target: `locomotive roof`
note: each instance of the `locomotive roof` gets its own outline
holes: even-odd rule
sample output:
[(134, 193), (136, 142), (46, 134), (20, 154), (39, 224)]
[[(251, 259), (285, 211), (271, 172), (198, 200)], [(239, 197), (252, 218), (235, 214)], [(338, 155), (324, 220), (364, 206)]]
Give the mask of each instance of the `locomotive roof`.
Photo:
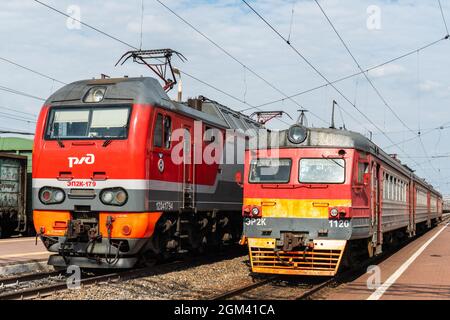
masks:
[[(329, 147), (336, 148), (348, 148), (355, 149), (369, 153), (376, 156), (392, 167), (408, 176), (412, 176), (417, 183), (428, 189), (431, 189), (434, 193), (439, 194), (432, 186), (416, 175), (415, 175), (413, 170), (406, 165), (402, 164), (398, 159), (395, 159), (380, 148), (373, 142), (361, 134), (357, 132), (346, 130), (326, 128), (307, 128), (308, 133), (305, 141), (299, 144), (291, 143), (288, 138), (288, 129), (280, 131), (278, 148), (325, 148)], [(276, 146), (270, 146), (270, 148), (278, 147)]]
[(203, 121), (206, 123), (223, 128), (248, 130), (247, 129), (261, 128), (261, 125), (249, 117), (211, 100), (206, 100), (202, 102), (202, 109), (198, 110), (188, 106), (186, 103), (180, 103), (172, 101), (156, 79), (149, 77), (135, 77), (131, 78), (126, 77), (122, 78), (114, 78), (83, 80), (71, 83), (61, 88), (49, 97), (46, 102), (47, 105), (58, 106), (63, 107), (93, 105), (92, 103), (84, 103), (83, 99), (92, 87), (99, 86), (107, 88), (104, 98), (101, 102), (95, 103), (95, 105), (106, 105), (130, 103), (141, 104), (149, 104), (187, 115)]

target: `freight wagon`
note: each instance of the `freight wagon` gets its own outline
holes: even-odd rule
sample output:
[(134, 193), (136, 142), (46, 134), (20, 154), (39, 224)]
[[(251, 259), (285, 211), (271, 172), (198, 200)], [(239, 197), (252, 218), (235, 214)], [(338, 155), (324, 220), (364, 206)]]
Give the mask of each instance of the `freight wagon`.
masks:
[(26, 212), (26, 189), (27, 185), (26, 181), (27, 167), (27, 158), (28, 157), (4, 153), (0, 153), (0, 238), (10, 237), (12, 234), (26, 232), (28, 224), (28, 218)]

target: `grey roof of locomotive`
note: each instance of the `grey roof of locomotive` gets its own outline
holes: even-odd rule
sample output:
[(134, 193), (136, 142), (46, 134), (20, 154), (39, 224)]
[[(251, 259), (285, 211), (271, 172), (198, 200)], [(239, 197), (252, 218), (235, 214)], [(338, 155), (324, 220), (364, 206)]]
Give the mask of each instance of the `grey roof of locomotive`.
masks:
[[(413, 170), (385, 152), (373, 142), (361, 134), (353, 131), (327, 128), (307, 128), (308, 134), (304, 142), (297, 144), (291, 143), (288, 138), (288, 133), (289, 129), (279, 131), (279, 139), (278, 148), (348, 148), (355, 149), (369, 153), (376, 156), (393, 168), (407, 176), (412, 176), (417, 183), (439, 195), (441, 194), (434, 189), (432, 185), (429, 184), (415, 174)], [(270, 146), (270, 137), (269, 140), (269, 146), (272, 148), (278, 146)], [(277, 134), (275, 131), (270, 134)]]
[(206, 112), (200, 111), (190, 107), (183, 103), (179, 103), (171, 100), (156, 79), (149, 77), (139, 77), (129, 78), (125, 77), (123, 78), (115, 78), (84, 80), (71, 83), (59, 89), (48, 98), (45, 104), (60, 107), (70, 107), (92, 105), (92, 103), (84, 103), (83, 99), (89, 90), (95, 86), (103, 86), (107, 88), (103, 101), (94, 104), (97, 105), (105, 105), (131, 103), (140, 104), (148, 104), (160, 107), (198, 119), (215, 126), (227, 129), (240, 129), (244, 130), (260, 128), (262, 126), (249, 117), (245, 115), (213, 101), (208, 100), (202, 103)]

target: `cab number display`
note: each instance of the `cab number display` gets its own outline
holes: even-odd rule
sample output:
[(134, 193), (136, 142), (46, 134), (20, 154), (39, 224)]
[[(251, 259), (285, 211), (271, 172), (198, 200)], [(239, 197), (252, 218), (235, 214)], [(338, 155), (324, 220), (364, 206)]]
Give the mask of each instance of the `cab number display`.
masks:
[(350, 221), (348, 220), (329, 220), (330, 227), (333, 228), (346, 228), (350, 227)]
[(86, 180), (87, 181), (80, 180), (78, 181), (68, 181), (67, 183), (67, 187), (83, 188), (87, 188), (96, 187), (97, 184), (96, 181), (92, 181)]

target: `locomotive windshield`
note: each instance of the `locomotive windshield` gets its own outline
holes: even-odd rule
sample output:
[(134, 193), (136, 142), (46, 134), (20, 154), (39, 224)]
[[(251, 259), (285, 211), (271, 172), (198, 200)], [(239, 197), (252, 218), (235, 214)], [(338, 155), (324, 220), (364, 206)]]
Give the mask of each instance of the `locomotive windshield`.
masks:
[(285, 183), (289, 182), (290, 178), (291, 167), (292, 159), (259, 159), (257, 160), (252, 160), (250, 170), (250, 174), (249, 179), (250, 183)]
[(57, 108), (51, 109), (46, 131), (46, 138), (51, 139), (119, 139), (126, 138), (129, 120), (130, 107), (91, 107), (89, 108)]
[(330, 158), (325, 158), (309, 159), (305, 158), (300, 160), (299, 175), (299, 181), (302, 183), (343, 183), (345, 180), (345, 163), (344, 159), (338, 158), (334, 159)]

